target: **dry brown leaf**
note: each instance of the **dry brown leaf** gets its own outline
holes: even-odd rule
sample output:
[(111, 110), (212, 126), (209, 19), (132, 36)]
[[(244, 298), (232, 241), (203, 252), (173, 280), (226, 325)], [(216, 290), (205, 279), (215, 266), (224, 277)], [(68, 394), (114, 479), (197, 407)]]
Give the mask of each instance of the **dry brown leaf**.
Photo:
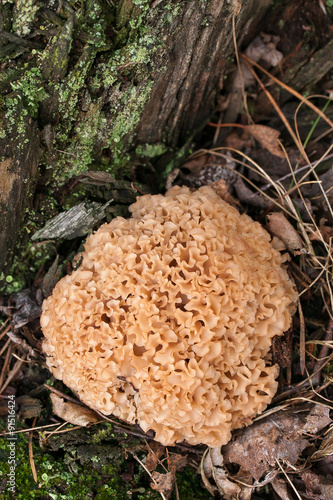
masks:
[(279, 144), (278, 139), (280, 135), (280, 132), (270, 127), (263, 125), (247, 125), (245, 128), (261, 145), (264, 149), (268, 150), (271, 154), (280, 158), (285, 158), (285, 155)]
[(314, 435), (320, 430), (327, 426), (331, 424), (332, 422), (331, 418), (329, 417), (330, 409), (327, 407), (317, 404), (316, 404), (307, 416), (305, 422), (303, 426), (303, 432)]
[(299, 473), (304, 483), (305, 487), (305, 498), (308, 500), (325, 500), (325, 497), (322, 492), (320, 485), (320, 480), (318, 476), (313, 471), (309, 470), (305, 470)]
[(321, 491), (323, 495), (325, 500), (332, 500), (333, 496), (333, 490), (332, 477), (330, 482), (330, 479), (326, 477), (320, 476), (320, 485)]
[(174, 473), (182, 468), (187, 465), (187, 454), (186, 456), (175, 454), (174, 454), (168, 457), (168, 465), (170, 472), (174, 472)]
[(169, 499), (172, 493), (176, 479), (174, 474), (170, 472), (164, 473), (159, 473), (155, 471), (152, 473), (152, 477), (153, 481), (150, 484), (151, 488), (161, 493), (168, 499)]
[(182, 468), (187, 464), (187, 456), (184, 456), (175, 454), (168, 457), (168, 461), (169, 471), (166, 473), (159, 473), (155, 471), (152, 474), (152, 480), (151, 485), (152, 489), (156, 490), (160, 493), (164, 495), (168, 500), (171, 495), (175, 485), (176, 479), (176, 472)]
[(41, 292), (38, 288), (32, 287), (12, 295), (12, 301), (15, 306), (15, 312), (12, 319), (12, 324), (15, 330), (20, 328), (30, 322), (36, 319), (40, 316), (42, 302), (43, 298)]
[(24, 420), (30, 418), (39, 417), (42, 411), (42, 405), (40, 401), (27, 395), (24, 395), (16, 399), (19, 406), (19, 415), (22, 420)]
[(293, 497), (289, 495), (288, 488), (286, 481), (282, 478), (281, 479), (277, 478), (275, 478), (271, 483), (272, 486), (274, 490), (281, 499), (282, 500), (293, 500)]
[(84, 426), (85, 427), (89, 425), (94, 422), (98, 422), (99, 418), (96, 413), (92, 410), (86, 407), (73, 403), (69, 402), (65, 402), (64, 399), (53, 393), (51, 393), (50, 396), (52, 403), (53, 413), (62, 419), (74, 425)]
[(154, 441), (147, 445), (148, 450), (148, 454), (146, 460), (145, 465), (149, 472), (150, 471), (154, 471), (159, 463), (160, 459), (163, 455), (165, 451), (165, 447), (159, 443)]
[[(239, 499), (242, 489), (239, 485), (229, 480), (227, 472), (223, 464), (223, 458), (220, 447), (216, 448), (208, 448), (203, 457), (201, 464), (201, 477), (206, 488), (213, 496), (217, 491), (223, 496), (224, 500), (234, 500)], [(209, 482), (210, 477), (214, 480), (214, 485)]]
[(320, 225), (317, 231), (313, 233), (309, 234), (309, 238), (311, 241), (316, 240), (316, 241), (320, 241), (324, 240), (327, 243), (329, 243), (330, 238), (333, 238), (333, 227), (325, 225), (326, 219), (321, 219), (320, 221)]
[(297, 231), (292, 225), (286, 218), (282, 212), (273, 212), (267, 216), (269, 222), (267, 226), (268, 231), (274, 236), (278, 237), (284, 244), (289, 251), (294, 252), (300, 250), (304, 248), (302, 241)]
[(232, 130), (228, 135), (225, 140), (225, 143), (226, 147), (232, 148), (241, 151), (246, 149), (247, 148), (252, 148), (252, 143), (251, 138), (249, 132), (247, 132), (245, 127), (242, 134), (240, 135), (238, 134), (236, 130)]
[(258, 480), (273, 468), (275, 468), (277, 460), (282, 463), (288, 463), (294, 466), (302, 452), (310, 444), (304, 436), (310, 433), (315, 434), (320, 430), (330, 424), (331, 420), (329, 417), (329, 408), (316, 404), (308, 414), (305, 408), (299, 407), (297, 414), (294, 409), (284, 411), (280, 411), (250, 426), (238, 437), (223, 448), (223, 455), (226, 463), (236, 463), (251, 473), (254, 479)]

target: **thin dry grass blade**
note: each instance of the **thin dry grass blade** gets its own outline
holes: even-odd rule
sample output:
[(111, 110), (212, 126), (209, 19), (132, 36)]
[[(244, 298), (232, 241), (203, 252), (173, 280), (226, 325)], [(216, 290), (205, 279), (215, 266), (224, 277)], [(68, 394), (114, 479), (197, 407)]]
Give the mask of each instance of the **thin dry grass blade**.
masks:
[(299, 311), (300, 327), (300, 370), (302, 375), (304, 374), (305, 370), (305, 324), (303, 312), (301, 304), (299, 300), (298, 307)]
[(300, 496), (291, 480), (290, 479), (288, 475), (283, 468), (280, 463), (278, 459), (276, 459), (277, 464), (280, 469), (283, 473), (289, 483), (296, 495), (299, 500), (302, 500), (301, 496)]
[[(11, 357), (13, 347), (14, 346), (10, 345), (11, 341), (9, 338), (10, 342), (8, 344), (8, 340), (5, 345), (6, 349), (8, 347), (5, 358), (1, 373), (0, 378), (0, 388), (3, 385), (6, 374), (9, 364)], [(0, 391), (0, 395), (1, 393), (3, 391)]]
[(0, 356), (5, 352), (11, 342), (11, 341), (10, 337), (6, 342), (3, 347), (0, 351)]
[(333, 122), (316, 106), (309, 101), (301, 94), (287, 85), (283, 82), (274, 76), (266, 70), (260, 65), (244, 54), (240, 55), (245, 61), (261, 70), (264, 73), (276, 83), (303, 102), (309, 107), (317, 113), (327, 123), (333, 128)]
[(6, 323), (9, 321), (9, 317), (2, 326), (3, 327), (5, 327), (4, 329), (2, 333), (1, 331), (0, 337), (0, 342), (5, 335), (6, 335), (9, 330), (10, 330), (11, 326), (10, 324), (6, 326), (5, 328)]
[(302, 143), (300, 143), (295, 133), (291, 127), (288, 121), (270, 92), (266, 88), (256, 73), (248, 62), (248, 60), (254, 62), (245, 56), (244, 58), (247, 63), (249, 69), (260, 86), (268, 99), (280, 117), (286, 128), (294, 141), (302, 156), (306, 157), (306, 155)]
[(333, 321), (331, 320), (329, 324), (323, 340), (323, 344), (320, 350), (319, 354), (318, 359), (314, 367), (314, 372), (317, 372), (312, 378), (312, 382), (314, 385), (318, 385), (320, 381), (322, 367), (324, 366), (325, 361), (326, 361), (330, 351), (331, 345), (330, 345), (333, 339)]
[(23, 364), (26, 356), (26, 354), (24, 354), (22, 358), (22, 359), (17, 361), (12, 369), (9, 373), (6, 380), (2, 386), (0, 390), (0, 394), (5, 390), (11, 381), (17, 373)]
[(32, 472), (33, 478), (35, 482), (38, 482), (37, 474), (33, 456), (33, 448), (32, 444), (33, 434), (33, 430), (35, 426), (37, 419), (37, 417), (35, 417), (33, 421), (32, 428), (32, 429), (29, 434), (29, 440), (28, 444), (29, 454), (29, 459)]

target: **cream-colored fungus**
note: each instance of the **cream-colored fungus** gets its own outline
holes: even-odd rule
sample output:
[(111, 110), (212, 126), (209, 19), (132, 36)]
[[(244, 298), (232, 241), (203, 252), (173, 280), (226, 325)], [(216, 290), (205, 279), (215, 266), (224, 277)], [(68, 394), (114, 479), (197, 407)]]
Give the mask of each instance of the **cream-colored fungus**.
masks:
[(133, 216), (129, 219), (117, 218), (101, 227), (87, 239), (80, 268), (59, 281), (50, 297), (44, 302), (41, 323), (46, 340), (43, 345), (49, 367), (56, 378), (63, 380), (88, 406), (105, 414), (112, 414), (130, 423), (138, 423), (144, 431), (153, 430), (157, 441), (168, 446), (184, 440), (193, 445), (202, 443), (215, 447), (229, 442), (231, 430), (247, 424), (269, 404), (277, 388), (278, 366), (270, 366), (269, 351), (272, 337), (289, 329), (298, 295), (283, 266), (284, 258), (272, 245), (268, 233), (256, 222), (221, 200), (211, 188), (203, 187), (193, 193), (187, 188), (174, 187), (164, 195), (143, 195), (130, 208)]

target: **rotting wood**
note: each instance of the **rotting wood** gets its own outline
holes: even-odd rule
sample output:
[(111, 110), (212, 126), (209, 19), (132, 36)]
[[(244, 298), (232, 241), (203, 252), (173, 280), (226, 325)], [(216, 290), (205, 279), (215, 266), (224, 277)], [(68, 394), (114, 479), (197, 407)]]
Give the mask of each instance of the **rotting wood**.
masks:
[[(221, 90), (226, 67), (234, 52), (232, 36), (232, 18), (235, 14), (236, 32), (239, 40), (249, 28), (255, 29), (272, 0), (248, 0), (238, 13), (235, 9), (239, 3), (217, 0), (162, 2), (154, 3), (129, 1), (111, 2), (100, 0), (92, 3), (86, 0), (73, 8), (61, 4), (55, 15), (41, 8), (35, 19), (31, 18), (26, 26), (18, 28), (17, 12), (11, 4), (0, 5), (0, 28), (29, 43), (38, 43), (39, 50), (29, 51), (29, 47), (22, 47), (16, 57), (14, 67), (7, 61), (3, 74), (5, 121), (16, 121), (12, 133), (7, 132), (1, 141), (2, 160), (1, 181), (6, 188), (2, 197), (2, 206), (5, 211), (1, 232), (1, 250), (0, 271), (8, 272), (24, 214), (34, 200), (34, 208), (41, 222), (56, 214), (44, 212), (41, 218), (39, 211), (45, 197), (43, 186), (47, 185), (50, 195), (54, 194), (62, 183), (83, 171), (91, 169), (127, 173), (136, 158), (143, 164), (166, 153), (164, 165), (174, 158), (175, 151), (186, 144), (205, 121), (213, 110), (216, 93)], [(20, 111), (12, 108), (10, 99), (18, 99), (26, 116), (21, 120)], [(34, 189), (39, 163), (42, 167), (39, 183), (38, 197), (34, 199)], [(37, 36), (41, 23), (48, 23), (43, 37)], [(2, 50), (11, 49), (9, 40), (3, 39), (0, 45)], [(15, 187), (13, 176), (8, 176), (13, 168), (15, 172)], [(136, 155), (136, 148), (141, 145), (142, 152)], [(16, 152), (20, 142), (20, 153)]]
[(36, 180), (39, 157), (39, 133), (36, 122), (23, 112), (23, 107), (19, 101), (11, 120), (4, 122), (3, 127), (7, 134), (5, 139), (0, 139), (0, 150), (3, 156), (0, 166), (0, 210), (2, 217), (0, 229), (0, 271), (9, 269), (13, 251), (18, 240), (20, 228), (25, 212), (31, 205), (29, 194), (33, 192)]

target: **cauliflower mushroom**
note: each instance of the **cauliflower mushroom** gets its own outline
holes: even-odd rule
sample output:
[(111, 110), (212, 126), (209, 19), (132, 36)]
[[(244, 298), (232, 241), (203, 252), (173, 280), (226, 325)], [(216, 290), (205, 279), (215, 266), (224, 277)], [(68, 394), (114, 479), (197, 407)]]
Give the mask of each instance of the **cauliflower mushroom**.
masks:
[(203, 443), (213, 447), (228, 443), (232, 430), (247, 424), (269, 404), (277, 389), (278, 366), (271, 366), (269, 352), (272, 338), (288, 329), (298, 295), (283, 265), (285, 259), (272, 245), (269, 234), (259, 224), (226, 203), (209, 187), (205, 186), (196, 191), (176, 186), (164, 195), (143, 195), (130, 207), (133, 216), (128, 219), (118, 217), (101, 227), (87, 239), (82, 262), (78, 269), (58, 282), (49, 298), (44, 301), (41, 323), (45, 339), (43, 344), (48, 366), (56, 378), (63, 380), (88, 406), (105, 414), (111, 414), (130, 423), (138, 423), (144, 431), (153, 430), (157, 441), (167, 446), (184, 440), (193, 445)]

